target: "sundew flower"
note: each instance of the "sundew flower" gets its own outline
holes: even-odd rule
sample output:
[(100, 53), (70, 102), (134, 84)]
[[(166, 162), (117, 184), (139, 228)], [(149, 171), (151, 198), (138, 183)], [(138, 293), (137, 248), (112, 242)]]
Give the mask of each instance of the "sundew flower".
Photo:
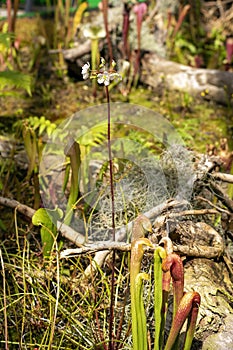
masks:
[(118, 82), (118, 81), (122, 80), (122, 79), (121, 75), (114, 70), (115, 65), (116, 67), (116, 63), (113, 59), (111, 66), (111, 69), (107, 70), (106, 67), (105, 63), (105, 59), (101, 57), (101, 62), (99, 66), (99, 70), (95, 71), (92, 71), (90, 76), (90, 63), (88, 62), (82, 67), (82, 71), (83, 79), (85, 80), (89, 78), (89, 75), (91, 79), (96, 78), (97, 78), (98, 85), (99, 84), (104, 84), (105, 86), (109, 86), (110, 82), (114, 80)]
[(115, 72), (109, 73), (111, 72), (105, 71), (102, 73), (98, 73), (97, 76), (97, 82), (100, 84), (105, 84), (103, 85), (107, 86), (109, 85), (111, 81), (116, 80), (120, 81), (122, 79), (121, 75)]
[(103, 84), (103, 82), (105, 86), (108, 86), (110, 83), (110, 75), (108, 71), (104, 71), (103, 73), (98, 73), (97, 76), (97, 80), (98, 84)]
[(82, 68), (81, 74), (83, 75), (83, 79), (85, 80), (89, 78), (90, 72), (90, 64), (88, 61)]

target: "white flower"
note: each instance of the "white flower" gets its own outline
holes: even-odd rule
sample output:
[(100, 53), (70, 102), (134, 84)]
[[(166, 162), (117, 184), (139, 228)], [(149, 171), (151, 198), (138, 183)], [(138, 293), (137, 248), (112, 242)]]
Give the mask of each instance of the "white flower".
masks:
[(100, 66), (101, 67), (105, 66), (106, 62), (104, 58), (102, 57), (101, 56), (100, 61), (101, 61)]
[(105, 86), (107, 86), (111, 83), (109, 82), (113, 80), (118, 80), (118, 81), (122, 79), (122, 78), (119, 74), (115, 72), (114, 73), (110, 73), (107, 71), (105, 71), (102, 73), (97, 74), (97, 81), (99, 84), (103, 84), (103, 82)]
[(115, 72), (114, 73), (110, 73), (110, 80), (121, 81), (122, 79), (122, 77), (119, 73)]
[(90, 64), (88, 61), (82, 68), (81, 74), (83, 75), (83, 79), (85, 80), (89, 78), (90, 70)]
[(105, 71), (102, 73), (97, 74), (97, 80), (98, 84), (103, 84), (103, 82), (105, 86), (108, 86), (110, 83), (110, 74), (106, 71)]

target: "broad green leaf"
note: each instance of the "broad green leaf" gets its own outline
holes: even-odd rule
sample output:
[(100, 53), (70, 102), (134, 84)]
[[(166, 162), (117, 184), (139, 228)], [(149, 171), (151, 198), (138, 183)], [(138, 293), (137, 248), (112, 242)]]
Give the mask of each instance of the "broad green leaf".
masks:
[(36, 211), (32, 218), (32, 221), (33, 225), (37, 226), (41, 226), (41, 237), (43, 249), (43, 253), (44, 257), (49, 257), (55, 241), (57, 237), (57, 220), (61, 219), (63, 214), (61, 209), (50, 210), (50, 209), (41, 208)]

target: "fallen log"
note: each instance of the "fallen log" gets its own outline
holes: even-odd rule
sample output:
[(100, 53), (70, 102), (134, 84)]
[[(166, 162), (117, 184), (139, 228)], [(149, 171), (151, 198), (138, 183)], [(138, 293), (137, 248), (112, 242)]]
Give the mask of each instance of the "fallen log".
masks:
[(142, 69), (140, 79), (143, 83), (156, 89), (161, 88), (172, 90), (184, 91), (196, 96), (202, 96), (206, 99), (214, 101), (223, 104), (233, 104), (232, 98), (233, 90), (233, 73), (231, 72), (209, 69), (196, 68), (176, 63), (160, 57), (154, 53), (146, 53), (142, 58)]
[(92, 40), (88, 39), (83, 43), (81, 44), (77, 47), (72, 48), (61, 51), (63, 52), (64, 59), (68, 61), (70, 60), (71, 62), (76, 60), (76, 59), (81, 57), (87, 54), (90, 54), (91, 50), (91, 41)]

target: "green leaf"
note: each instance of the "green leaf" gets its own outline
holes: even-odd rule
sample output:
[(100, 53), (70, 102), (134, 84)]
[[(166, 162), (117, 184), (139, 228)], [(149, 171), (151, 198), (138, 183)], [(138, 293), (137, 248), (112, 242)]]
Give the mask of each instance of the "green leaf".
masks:
[(2, 71), (4, 72), (0, 72), (0, 90), (2, 90), (6, 87), (14, 88), (18, 88), (23, 89), (31, 96), (31, 89), (32, 79), (30, 75), (25, 74), (21, 72), (15, 71)]
[(51, 209), (39, 208), (35, 213), (32, 218), (32, 221), (33, 225), (37, 226), (41, 226), (41, 237), (43, 249), (43, 253), (44, 257), (49, 257), (55, 241), (57, 237), (57, 220), (61, 219), (63, 215), (62, 211), (61, 209), (49, 210)]
[(1, 44), (2, 48), (9, 49), (11, 46), (11, 42), (12, 42), (14, 38), (14, 34), (12, 33), (5, 32), (7, 33), (2, 32), (1, 34), (0, 32), (0, 46)]

